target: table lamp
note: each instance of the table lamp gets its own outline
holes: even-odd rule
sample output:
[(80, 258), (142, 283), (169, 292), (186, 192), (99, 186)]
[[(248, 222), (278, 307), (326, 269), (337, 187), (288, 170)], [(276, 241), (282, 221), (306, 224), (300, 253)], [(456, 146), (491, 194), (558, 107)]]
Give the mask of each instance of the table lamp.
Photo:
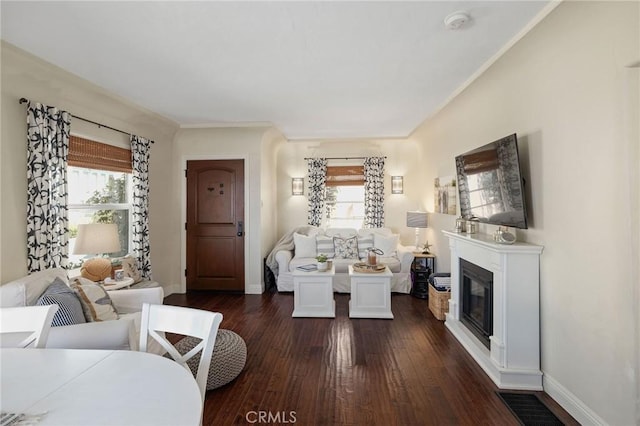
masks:
[(95, 257), (85, 260), (81, 269), (81, 275), (85, 278), (95, 281), (102, 281), (111, 275), (111, 260), (107, 257), (102, 257), (102, 255), (110, 253), (119, 252), (121, 248), (116, 224), (110, 224), (96, 223), (94, 224), (82, 224), (78, 225), (78, 232), (74, 247), (73, 254), (78, 254), (97, 255)]
[(406, 226), (415, 228), (415, 251), (420, 252), (422, 251), (419, 246), (419, 238), (420, 228), (428, 228), (427, 219), (427, 212), (413, 211), (414, 212), (409, 211), (411, 212), (407, 212), (406, 222)]

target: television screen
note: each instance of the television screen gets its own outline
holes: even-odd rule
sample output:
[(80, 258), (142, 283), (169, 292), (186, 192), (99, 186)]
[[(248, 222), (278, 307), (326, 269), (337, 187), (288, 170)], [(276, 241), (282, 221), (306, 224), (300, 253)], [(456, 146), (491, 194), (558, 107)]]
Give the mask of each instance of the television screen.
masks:
[(525, 204), (523, 188), (523, 181), (520, 171), (516, 133), (496, 141), (456, 157), (456, 167), (460, 200), (461, 216), (466, 219), (474, 219), (480, 222), (492, 224), (526, 229), (527, 225)]

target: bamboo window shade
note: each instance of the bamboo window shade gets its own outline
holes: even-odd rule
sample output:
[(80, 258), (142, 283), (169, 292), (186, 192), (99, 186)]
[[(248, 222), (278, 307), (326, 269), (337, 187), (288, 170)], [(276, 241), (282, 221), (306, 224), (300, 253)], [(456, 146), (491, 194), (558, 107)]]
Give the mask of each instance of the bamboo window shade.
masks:
[(497, 169), (499, 165), (497, 151), (495, 150), (488, 150), (466, 155), (463, 157), (464, 161), (464, 171), (469, 174), (485, 172)]
[(69, 149), (68, 164), (72, 166), (112, 171), (119, 172), (132, 173), (132, 167), (131, 150), (114, 146), (71, 135), (69, 143)]
[(326, 186), (351, 186), (364, 185), (364, 166), (359, 166), (328, 166), (326, 176)]

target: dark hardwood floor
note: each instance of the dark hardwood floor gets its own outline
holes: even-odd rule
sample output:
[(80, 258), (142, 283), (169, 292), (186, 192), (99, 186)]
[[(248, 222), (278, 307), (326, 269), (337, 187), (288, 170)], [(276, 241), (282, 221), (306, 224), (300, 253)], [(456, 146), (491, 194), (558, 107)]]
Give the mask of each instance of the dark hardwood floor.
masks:
[[(517, 420), (496, 394), (497, 388), (445, 327), (443, 322), (436, 320), (430, 312), (426, 301), (406, 295), (393, 294), (392, 300), (393, 320), (348, 319), (349, 294), (336, 294), (336, 319), (292, 318), (293, 293), (245, 295), (192, 292), (185, 295), (175, 294), (164, 299), (166, 304), (194, 307), (223, 313), (224, 317), (221, 327), (235, 331), (246, 340), (248, 354), (245, 369), (237, 379), (224, 387), (207, 393), (203, 421), (203, 425), (263, 424), (343, 425), (519, 425)], [(545, 394), (539, 394), (560, 419), (567, 424), (578, 424)]]

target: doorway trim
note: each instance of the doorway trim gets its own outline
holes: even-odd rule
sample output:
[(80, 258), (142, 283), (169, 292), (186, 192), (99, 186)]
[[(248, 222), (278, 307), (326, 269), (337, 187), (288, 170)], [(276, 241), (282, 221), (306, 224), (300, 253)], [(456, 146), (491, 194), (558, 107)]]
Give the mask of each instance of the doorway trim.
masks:
[(187, 181), (185, 173), (188, 161), (225, 160), (244, 160), (244, 183), (245, 187), (244, 194), (244, 213), (245, 235), (244, 253), (245, 261), (244, 268), (245, 278), (244, 291), (246, 295), (248, 288), (247, 282), (250, 272), (249, 268), (250, 262), (249, 256), (250, 252), (246, 237), (252, 232), (251, 222), (250, 197), (249, 198), (250, 188), (249, 184), (251, 172), (249, 155), (215, 155), (205, 154), (199, 155), (196, 154), (192, 155), (182, 155), (180, 165), (181, 186), (180, 193), (180, 224), (181, 228), (180, 237), (180, 293), (186, 293), (186, 278), (184, 274), (186, 267), (186, 229), (184, 228), (187, 218)]

